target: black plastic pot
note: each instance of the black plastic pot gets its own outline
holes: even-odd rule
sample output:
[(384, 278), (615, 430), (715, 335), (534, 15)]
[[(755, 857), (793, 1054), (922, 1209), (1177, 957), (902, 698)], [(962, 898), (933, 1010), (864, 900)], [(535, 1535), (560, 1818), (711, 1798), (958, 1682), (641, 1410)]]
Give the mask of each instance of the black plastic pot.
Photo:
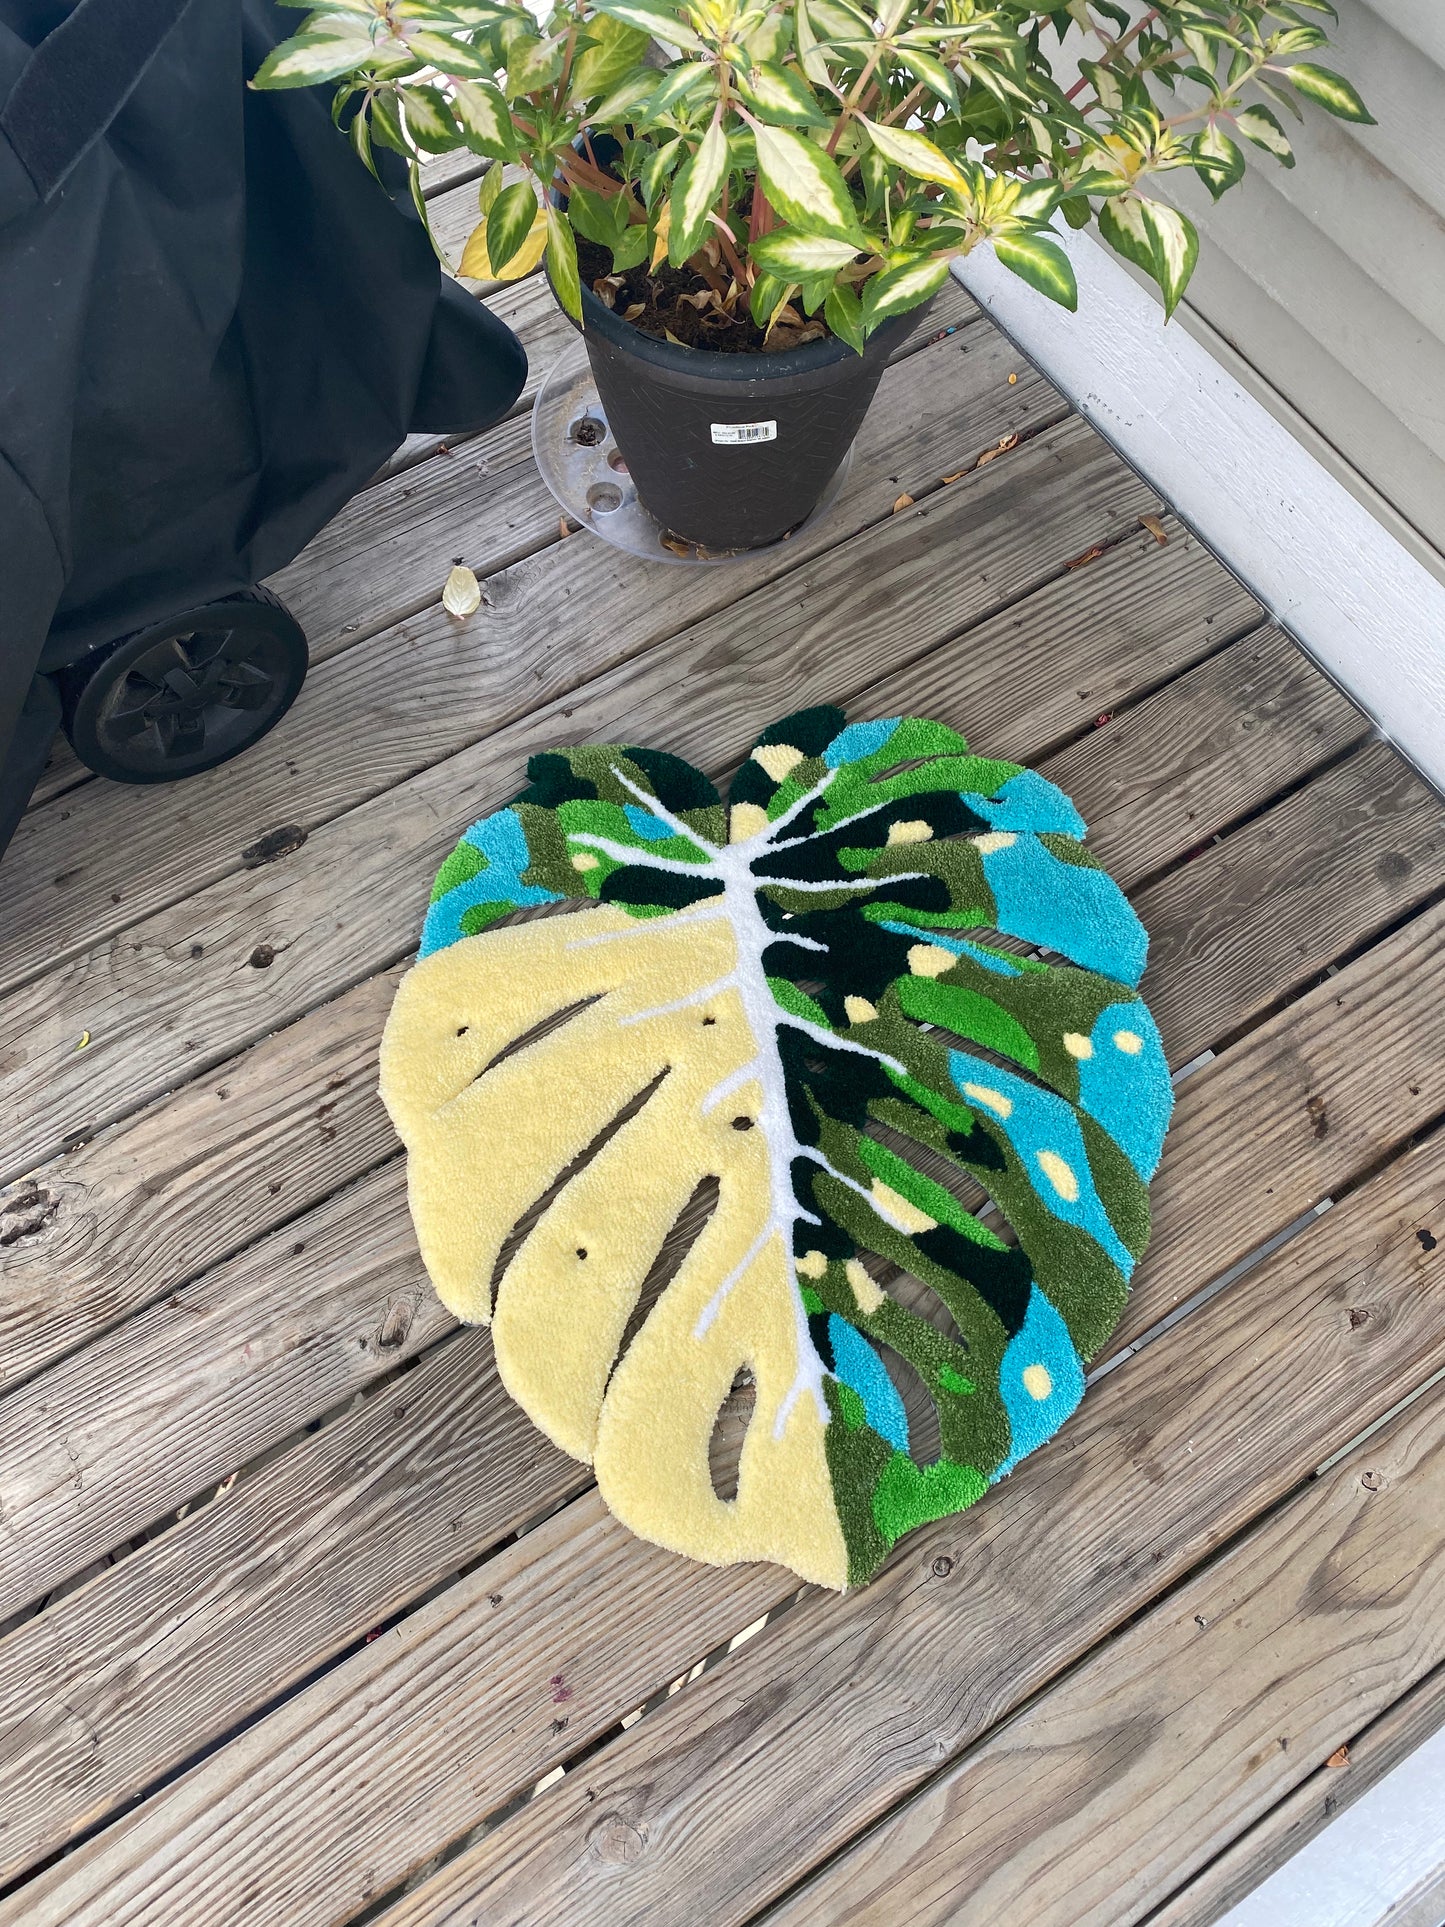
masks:
[(722, 354), (658, 341), (622, 319), (583, 286), (583, 332), (603, 411), (645, 506), (671, 533), (714, 552), (761, 547), (781, 538), (809, 517), (856, 436), (891, 355), (927, 312), (925, 307), (887, 321), (870, 339), (862, 356), (832, 336), (777, 354)]

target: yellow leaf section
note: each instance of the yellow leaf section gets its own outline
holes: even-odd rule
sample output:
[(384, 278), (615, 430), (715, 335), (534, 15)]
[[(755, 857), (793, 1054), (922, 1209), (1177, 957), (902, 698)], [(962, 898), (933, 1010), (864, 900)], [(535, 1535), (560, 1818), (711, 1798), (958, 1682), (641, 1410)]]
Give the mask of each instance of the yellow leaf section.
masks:
[[(795, 1397), (779, 1426), (799, 1369), (793, 1287), (781, 1232), (766, 1240), (744, 1266), (772, 1212), (764, 1132), (734, 1128), (734, 1118), (758, 1114), (758, 1081), (737, 1081), (760, 1051), (730, 978), (737, 956), (730, 922), (705, 903), (700, 909), (641, 922), (610, 906), (552, 916), (452, 944), (416, 965), (399, 989), (381, 1048), (381, 1094), (408, 1149), (410, 1204), (425, 1263), (443, 1301), (460, 1319), (493, 1324), (498, 1366), (508, 1390), (558, 1446), (595, 1467), (603, 1497), (626, 1526), (654, 1542), (703, 1561), (776, 1560), (815, 1583), (842, 1588), (847, 1558), (826, 1465), (823, 1417), (811, 1392)], [(657, 1253), (699, 1181), (718, 1179), (718, 1207), (614, 1370), (617, 1351)], [(741, 1455), (736, 1499), (719, 1501), (711, 1485), (707, 1451), (718, 1411), (742, 1365), (752, 1369), (757, 1399)], [(513, 1229), (610, 1123), (660, 1077), (656, 1090), (543, 1209), (492, 1292), (498, 1255)], [(586, 1004), (555, 1030), (494, 1061), (548, 1018)]]
[(520, 279), (534, 271), (541, 262), (547, 243), (547, 226), (545, 210), (539, 203), (531, 229), (517, 253), (509, 259), (500, 271), (493, 269), (488, 256), (485, 219), (474, 229), (466, 242), (457, 272), (461, 277), (480, 280), (497, 280), (508, 282)]

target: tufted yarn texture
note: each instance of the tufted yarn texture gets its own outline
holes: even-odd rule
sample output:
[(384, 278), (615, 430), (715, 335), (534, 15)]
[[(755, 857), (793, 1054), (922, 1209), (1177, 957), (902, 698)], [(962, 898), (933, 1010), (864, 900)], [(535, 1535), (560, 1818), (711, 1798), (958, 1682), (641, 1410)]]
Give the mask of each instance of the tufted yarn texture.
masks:
[[(830, 1588), (864, 1582), (912, 1528), (970, 1505), (1054, 1433), (1082, 1398), (1085, 1363), (1114, 1329), (1149, 1229), (1147, 1193), (1171, 1110), (1171, 1086), (1157, 1029), (1137, 991), (1148, 940), (1127, 899), (1084, 848), (1085, 825), (1064, 793), (1028, 769), (975, 755), (952, 729), (917, 718), (848, 723), (840, 710), (819, 707), (767, 729), (721, 799), (709, 780), (677, 757), (636, 747), (588, 746), (533, 756), (518, 799), (468, 830), (437, 876), (417, 964), (401, 983), (382, 1044), (381, 1094), (408, 1149), (412, 1216), (435, 1288), (459, 1318), (491, 1324), (503, 1382), (550, 1439), (594, 1468), (604, 1500), (639, 1535), (702, 1561), (774, 1560)], [(733, 1499), (717, 1495), (708, 1447), (720, 1409), (741, 1371), (756, 1387)], [(668, 1235), (704, 1180), (716, 1180), (716, 1207), (639, 1322), (639, 1300)], [(900, 1387), (911, 1382), (935, 1407), (940, 1451), (925, 1464)], [(911, 1274), (937, 1297), (937, 1319), (922, 1317), (887, 1289), (895, 1270)], [(567, 899), (588, 907), (491, 928), (512, 912)]]

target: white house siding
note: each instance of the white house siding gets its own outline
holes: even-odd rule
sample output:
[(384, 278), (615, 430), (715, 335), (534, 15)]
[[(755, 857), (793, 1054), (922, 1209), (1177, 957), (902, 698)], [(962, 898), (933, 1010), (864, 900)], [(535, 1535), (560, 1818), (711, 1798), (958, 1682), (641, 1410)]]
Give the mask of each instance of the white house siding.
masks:
[(1333, 451), (1382, 499), (1374, 504), (1445, 553), (1445, 0), (1341, 0), (1333, 51), (1321, 57), (1356, 81), (1380, 125), (1350, 126), (1309, 107), (1303, 124), (1285, 120), (1299, 163), (1289, 171), (1252, 149), (1247, 179), (1215, 206), (1193, 176), (1171, 175), (1168, 187), (1201, 230), (1201, 258), (1185, 304), (1247, 384), (1280, 397), (1318, 453)]

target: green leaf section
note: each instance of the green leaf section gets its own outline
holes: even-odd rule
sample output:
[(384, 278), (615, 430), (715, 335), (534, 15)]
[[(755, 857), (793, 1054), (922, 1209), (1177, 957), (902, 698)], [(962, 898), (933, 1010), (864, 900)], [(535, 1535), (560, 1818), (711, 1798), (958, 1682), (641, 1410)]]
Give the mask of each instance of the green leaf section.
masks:
[[(1353, 81), (1322, 60), (1333, 12), (1326, 0), (1178, 0), (1147, 10), (1108, 0), (891, 0), (878, 10), (846, 0), (562, 0), (541, 20), (520, 0), (331, 0), (267, 55), (252, 83), (260, 88), (334, 87), (333, 110), (362, 162), (376, 172), (378, 145), (408, 160), (418, 212), (428, 218), (416, 162), (460, 148), (525, 169), (538, 203), (556, 202), (575, 235), (609, 246), (617, 272), (660, 266), (690, 273), (711, 325), (752, 319), (783, 347), (826, 328), (860, 353), (875, 329), (929, 301), (952, 264), (983, 244), (1034, 290), (1072, 311), (1079, 298), (1070, 259), (1051, 223), (1090, 226), (1156, 282), (1172, 314), (1197, 263), (1198, 240), (1164, 178), (1188, 168), (1217, 200), (1238, 184), (1256, 153), (1292, 167), (1296, 156), (1278, 116), (1319, 110), (1356, 125), (1374, 121)], [(540, 216), (523, 232), (520, 196), (496, 209), (468, 252), (492, 274), (530, 272), (545, 243), (552, 278), (573, 317), (581, 313), (566, 241)], [(627, 220), (596, 220), (594, 203), (617, 199)]]

